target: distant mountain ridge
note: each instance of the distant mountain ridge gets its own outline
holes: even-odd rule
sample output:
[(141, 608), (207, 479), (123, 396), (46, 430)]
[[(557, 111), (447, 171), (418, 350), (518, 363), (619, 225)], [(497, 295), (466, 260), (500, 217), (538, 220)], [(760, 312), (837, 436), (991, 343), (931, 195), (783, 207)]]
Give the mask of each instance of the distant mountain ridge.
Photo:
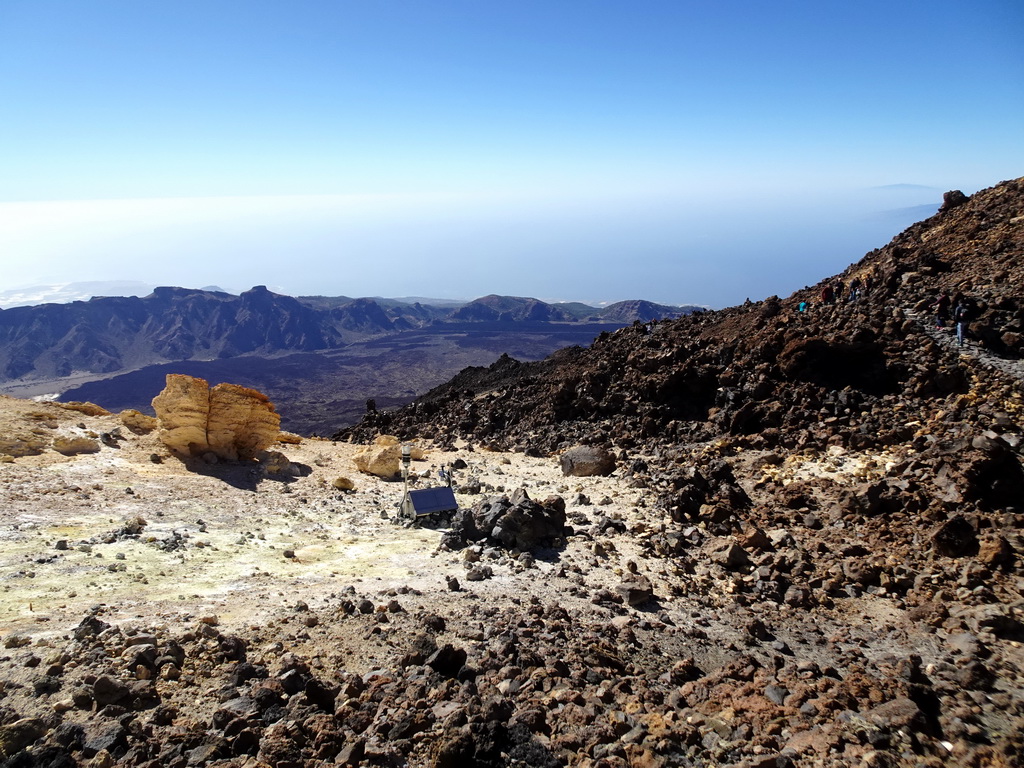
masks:
[(456, 323), (575, 323), (583, 321), (623, 323), (682, 316), (700, 307), (670, 307), (643, 301), (620, 302), (604, 308), (551, 304), (532, 298), (490, 295), (453, 307), (370, 298), (328, 297), (293, 297), (272, 292), (262, 285), (236, 295), (217, 290), (157, 287), (147, 296), (102, 297), (62, 304), (45, 304), (0, 310), (0, 381), (56, 379), (79, 373), (105, 374), (168, 362), (224, 359), (245, 355), (273, 356), (282, 354), (336, 349), (352, 342), (437, 324)]

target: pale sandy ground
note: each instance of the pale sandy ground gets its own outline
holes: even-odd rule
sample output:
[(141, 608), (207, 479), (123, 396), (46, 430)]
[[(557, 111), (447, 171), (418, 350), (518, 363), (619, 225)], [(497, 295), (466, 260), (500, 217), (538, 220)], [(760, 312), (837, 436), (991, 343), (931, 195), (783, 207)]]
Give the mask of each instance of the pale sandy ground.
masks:
[[(441, 531), (401, 526), (393, 521), (404, 485), (356, 472), (351, 459), (358, 446), (319, 440), (274, 446), (307, 472), (288, 481), (263, 474), (257, 466), (212, 466), (171, 457), (154, 434), (135, 435), (122, 427), (124, 439), (95, 453), (66, 457), (51, 451), (0, 463), (0, 639), (10, 648), (26, 643), (59, 648), (86, 614), (100, 606), (103, 620), (126, 629), (161, 627), (172, 635), (194, 628), (199, 620), (216, 621), (224, 633), (302, 640), (302, 628), (295, 633), (296, 607), (305, 602), (312, 614), (331, 615), (346, 596), (370, 598), (378, 611), (396, 595), (405, 611), (442, 614), (459, 636), (471, 638), (486, 630), (477, 609), (529, 600), (565, 605), (584, 624), (605, 625), (613, 616), (594, 599), (601, 590), (614, 590), (628, 570), (636, 570), (652, 581), (658, 605), (629, 619), (634, 626), (655, 631), (660, 615), (684, 634), (695, 626), (715, 639), (692, 652), (712, 666), (724, 662), (729, 641), (742, 642), (743, 632), (730, 596), (738, 576), (704, 568), (685, 574), (673, 560), (645, 557), (642, 547), (646, 533), (665, 524), (653, 491), (631, 487), (623, 477), (564, 478), (557, 459), (464, 449), (449, 454), (432, 450), (412, 467), (422, 486), (435, 484), (436, 468), (461, 457), (468, 465), (456, 479), (480, 478), (483, 495), (456, 495), (460, 506), (470, 507), (486, 496), (523, 488), (537, 501), (555, 493), (566, 499), (569, 524), (584, 530), (601, 516), (623, 521), (627, 534), (572, 536), (558, 553), (541, 554), (530, 568), (497, 549), (483, 552), (481, 558), (493, 571), (493, 578), (469, 583), (467, 553), (439, 550)], [(0, 434), (52, 440), (54, 436), (98, 435), (119, 426), (117, 416), (88, 416), (56, 406), (0, 396)], [(790, 456), (780, 465), (763, 465), (766, 475), (793, 478), (824, 474), (839, 484), (857, 482), (884, 470), (887, 458), (829, 454), (820, 457)], [(387, 649), (365, 646), (359, 637), (346, 638), (349, 668), (363, 671), (385, 661)], [(883, 631), (902, 625), (902, 609), (861, 611), (858, 599), (843, 608)], [(820, 632), (847, 624), (844, 612), (827, 619), (819, 614)], [(139, 536), (125, 536), (117, 532), (137, 517), (147, 523)], [(355, 480), (356, 491), (340, 492), (330, 484), (341, 475)], [(455, 576), (463, 591), (450, 593), (447, 578)], [(779, 615), (779, 634), (786, 638), (790, 625)], [(177, 537), (182, 546), (168, 550), (163, 545)]]
[[(173, 626), (215, 614), (224, 628), (258, 625), (301, 601), (311, 604), (352, 584), (362, 593), (408, 588), (444, 596), (449, 574), (464, 580), (464, 553), (438, 551), (440, 531), (402, 526), (382, 516), (394, 516), (404, 485), (356, 472), (350, 458), (359, 447), (319, 440), (276, 446), (293, 462), (308, 467), (310, 474), (287, 481), (262, 475), (256, 467), (190, 465), (169, 455), (154, 434), (136, 435), (123, 428), (119, 447), (103, 446), (98, 453), (65, 457), (52, 451), (0, 464), (0, 637), (22, 632), (36, 639), (65, 634), (94, 606), (102, 603), (107, 621), (158, 621)], [(632, 519), (642, 492), (624, 487), (618, 478), (564, 478), (555, 459), (471, 451), (444, 453), (429, 450), (424, 460), (413, 462), (413, 474), (431, 474), (419, 487), (435, 484), (436, 467), (461, 457), (469, 466), (456, 477), (476, 476), (496, 493), (523, 488), (535, 499), (584, 492), (594, 504), (576, 511)], [(9, 435), (28, 424), (43, 438), (108, 432), (120, 424), (114, 416), (90, 417), (52, 405), (0, 398), (0, 420)], [(471, 585), (480, 595), (519, 594), (515, 568), (508, 560), (493, 562), (495, 578)], [(138, 537), (116, 535), (127, 522), (139, 516), (147, 523)], [(583, 543), (575, 543), (558, 560), (593, 559)], [(631, 552), (605, 559), (609, 580), (623, 568)], [(352, 492), (339, 492), (330, 483), (339, 476), (351, 477), (358, 487)], [(184, 546), (167, 552), (159, 546), (177, 534), (184, 537)], [(533, 581), (558, 565), (541, 560), (531, 576)], [(457, 495), (460, 506), (470, 506), (484, 497)], [(151, 462), (152, 453), (164, 457), (161, 464)]]

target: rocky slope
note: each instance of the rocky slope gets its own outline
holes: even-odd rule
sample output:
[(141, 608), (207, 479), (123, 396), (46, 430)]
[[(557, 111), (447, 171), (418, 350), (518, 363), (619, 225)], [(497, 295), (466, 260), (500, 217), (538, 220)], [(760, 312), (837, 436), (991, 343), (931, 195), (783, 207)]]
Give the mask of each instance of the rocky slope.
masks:
[[(1024, 615), (1021, 361), (1014, 345), (1024, 251), (1024, 183), (1017, 180), (960, 200), (839, 275), (872, 279), (858, 300), (821, 305), (821, 284), (782, 299), (609, 333), (590, 349), (569, 349), (535, 365), (504, 358), (488, 368), (474, 368), (404, 410), (374, 413), (346, 437), (361, 439), (394, 430), (429, 451), (413, 468), (416, 477), (454, 466), (458, 512), (443, 531), (393, 525), (402, 484), (352, 473), (353, 443), (320, 441), (278, 447), (290, 463), (207, 464), (171, 458), (154, 435), (118, 429), (119, 417), (0, 398), (0, 420), (10, 461), (0, 463), (4, 588), (0, 595), (0, 757), (10, 766), (436, 766), (1017, 766), (1024, 750)], [(939, 290), (960, 290), (975, 303), (968, 344), (963, 350), (927, 314)], [(589, 453), (595, 475), (563, 475), (584, 466)]]
[[(822, 607), (865, 595), (884, 596), (883, 605), (898, 605), (922, 637), (940, 630), (949, 643), (964, 635), (978, 641), (980, 625), (969, 615), (989, 615), (1003, 627), (985, 651), (944, 656), (945, 671), (982, 665), (989, 672), (983, 693), (966, 694), (992, 716), (999, 710), (1021, 711), (1022, 584), (1017, 562), (1024, 511), (1024, 473), (1022, 469), (1021, 324), (1024, 320), (1024, 180), (1014, 180), (967, 197), (951, 192), (939, 214), (912, 227), (838, 276), (787, 297), (606, 334), (590, 348), (565, 350), (538, 364), (502, 360), (487, 369), (471, 369), (399, 411), (378, 415), (339, 437), (358, 437), (378, 429), (430, 437), (444, 445), (463, 437), (485, 447), (544, 455), (581, 443), (615, 449), (627, 482), (648, 491), (651, 505), (671, 519), (673, 526), (650, 540), (649, 549), (673, 560), (692, 556), (686, 531), (699, 530), (763, 545), (758, 556), (737, 555), (734, 600), (762, 612), (779, 603), (814, 617)], [(952, 735), (966, 722), (952, 689), (923, 672), (918, 681), (933, 687), (913, 700), (930, 713), (932, 734)], [(956, 344), (949, 323), (936, 329), (932, 306), (943, 292), (971, 307), (964, 348)], [(996, 742), (1004, 726), (987, 725), (975, 719), (979, 742)], [(848, 289), (830, 303), (821, 300), (825, 286), (837, 287)], [(851, 298), (848, 286), (860, 283), (860, 294)], [(826, 467), (846, 466), (846, 478)], [(781, 549), (769, 531), (788, 542)]]
[[(878, 447), (906, 436), (902, 408), (917, 413), (931, 405), (940, 407), (950, 395), (968, 394), (978, 352), (1019, 360), (1024, 349), (1024, 308), (1020, 287), (1024, 282), (1024, 181), (1007, 182), (952, 205), (911, 228), (836, 277), (779, 299), (647, 325), (638, 325), (600, 337), (590, 349), (569, 349), (543, 362), (510, 367), (503, 361), (499, 377), (472, 369), (392, 415), (394, 427), (439, 437), (461, 435), (506, 448), (552, 450), (578, 440), (606, 441), (626, 449), (648, 442), (708, 439), (725, 434), (753, 447), (847, 445), (853, 447)], [(933, 304), (942, 292), (963, 296), (971, 308), (966, 359), (928, 334)], [(856, 301), (819, 302), (824, 285), (856, 280), (868, 283)], [(797, 311), (802, 301), (810, 303), (806, 312)]]
[[(186, 361), (146, 366), (141, 369), (94, 380), (63, 390), (62, 401), (89, 400), (113, 410), (132, 408), (148, 411), (152, 398), (162, 389), (167, 374), (179, 373), (201, 377), (213, 382), (236, 383), (262, 391), (281, 407), (284, 428), (304, 435), (332, 433), (343, 425), (356, 423), (365, 412), (366, 399), (373, 397), (381, 408), (397, 407), (450, 378), (465, 366), (489, 364), (505, 351), (522, 360), (538, 360), (563, 347), (589, 343), (603, 330), (616, 329), (620, 324), (572, 323), (467, 323), (443, 323), (346, 344), (339, 349), (265, 357), (256, 354), (208, 361)], [(54, 392), (54, 382), (25, 386), (29, 394)], [(19, 395), (25, 390), (12, 386), (8, 394)]]

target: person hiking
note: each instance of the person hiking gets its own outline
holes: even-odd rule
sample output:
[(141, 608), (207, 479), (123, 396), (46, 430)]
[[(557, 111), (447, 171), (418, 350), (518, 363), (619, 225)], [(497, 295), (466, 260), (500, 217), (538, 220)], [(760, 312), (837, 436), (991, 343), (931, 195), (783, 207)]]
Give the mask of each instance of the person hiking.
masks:
[(968, 321), (969, 309), (966, 301), (962, 301), (956, 305), (953, 316), (956, 328), (956, 334), (958, 345), (963, 347), (967, 321)]
[(861, 281), (859, 277), (855, 276), (851, 280), (849, 284), (848, 299), (850, 302), (854, 302), (858, 300), (860, 296), (861, 286)]

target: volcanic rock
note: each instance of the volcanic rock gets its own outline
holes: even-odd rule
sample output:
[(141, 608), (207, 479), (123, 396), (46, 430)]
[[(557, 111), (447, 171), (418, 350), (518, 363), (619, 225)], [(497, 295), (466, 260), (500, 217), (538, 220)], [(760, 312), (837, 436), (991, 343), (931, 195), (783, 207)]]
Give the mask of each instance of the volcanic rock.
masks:
[(59, 437), (54, 439), (52, 448), (57, 452), (68, 456), (85, 453), (95, 453), (100, 451), (100, 446), (98, 442), (92, 439), (85, 437)]
[(47, 446), (46, 442), (37, 438), (18, 439), (0, 438), (0, 455), (8, 456), (15, 458), (25, 456), (38, 455), (44, 452)]
[(34, 718), (23, 718), (0, 726), (0, 759), (6, 759), (33, 743), (46, 732), (46, 727), (42, 720)]
[(1006, 538), (1002, 536), (991, 536), (983, 539), (979, 547), (978, 558), (980, 562), (989, 567), (996, 568), (1007, 568), (1014, 562), (1015, 552)]
[(654, 598), (654, 590), (650, 580), (641, 574), (630, 574), (618, 585), (616, 586), (615, 590), (629, 606), (637, 606), (648, 602)]
[(299, 468), (292, 464), (288, 457), (279, 451), (260, 451), (255, 457), (259, 462), (264, 471), (269, 474), (276, 475), (288, 474), (289, 475), (297, 475), (299, 472)]
[(126, 409), (119, 414), (120, 421), (130, 430), (138, 434), (145, 434), (151, 432), (159, 427), (159, 420), (155, 417), (146, 415), (135, 409)]
[(332, 487), (344, 491), (350, 491), (355, 490), (355, 484), (351, 479), (346, 476), (337, 476), (331, 483)]
[(454, 677), (465, 664), (467, 659), (467, 653), (464, 649), (456, 648), (450, 644), (445, 644), (428, 657), (424, 663), (446, 677)]
[(740, 570), (750, 565), (751, 561), (749, 555), (745, 549), (735, 542), (727, 541), (721, 543), (713, 549), (710, 554), (712, 560), (717, 563), (730, 570)]
[(459, 514), (453, 522), (453, 532), (466, 541), (474, 541), (484, 538), (507, 549), (531, 550), (537, 547), (553, 546), (564, 537), (566, 519), (564, 505), (559, 497), (550, 497), (540, 504), (531, 500), (524, 490), (520, 489), (514, 493), (511, 499), (507, 496), (491, 497), (479, 501), (472, 509), (470, 515)]
[(70, 402), (56, 403), (59, 407), (80, 413), (90, 416), (98, 416), (109, 415), (110, 411), (94, 403), (90, 402), (68, 401)]
[(267, 398), (256, 390), (222, 382), (211, 389), (205, 380), (177, 374), (168, 374), (165, 389), (152, 401), (160, 424), (160, 440), (172, 451), (183, 456), (199, 456), (209, 453), (227, 461), (250, 460), (275, 442), (280, 432), (280, 418)]
[(560, 462), (563, 475), (581, 477), (609, 475), (616, 469), (616, 458), (608, 451), (599, 447), (589, 446), (578, 446), (570, 449), (561, 455)]

